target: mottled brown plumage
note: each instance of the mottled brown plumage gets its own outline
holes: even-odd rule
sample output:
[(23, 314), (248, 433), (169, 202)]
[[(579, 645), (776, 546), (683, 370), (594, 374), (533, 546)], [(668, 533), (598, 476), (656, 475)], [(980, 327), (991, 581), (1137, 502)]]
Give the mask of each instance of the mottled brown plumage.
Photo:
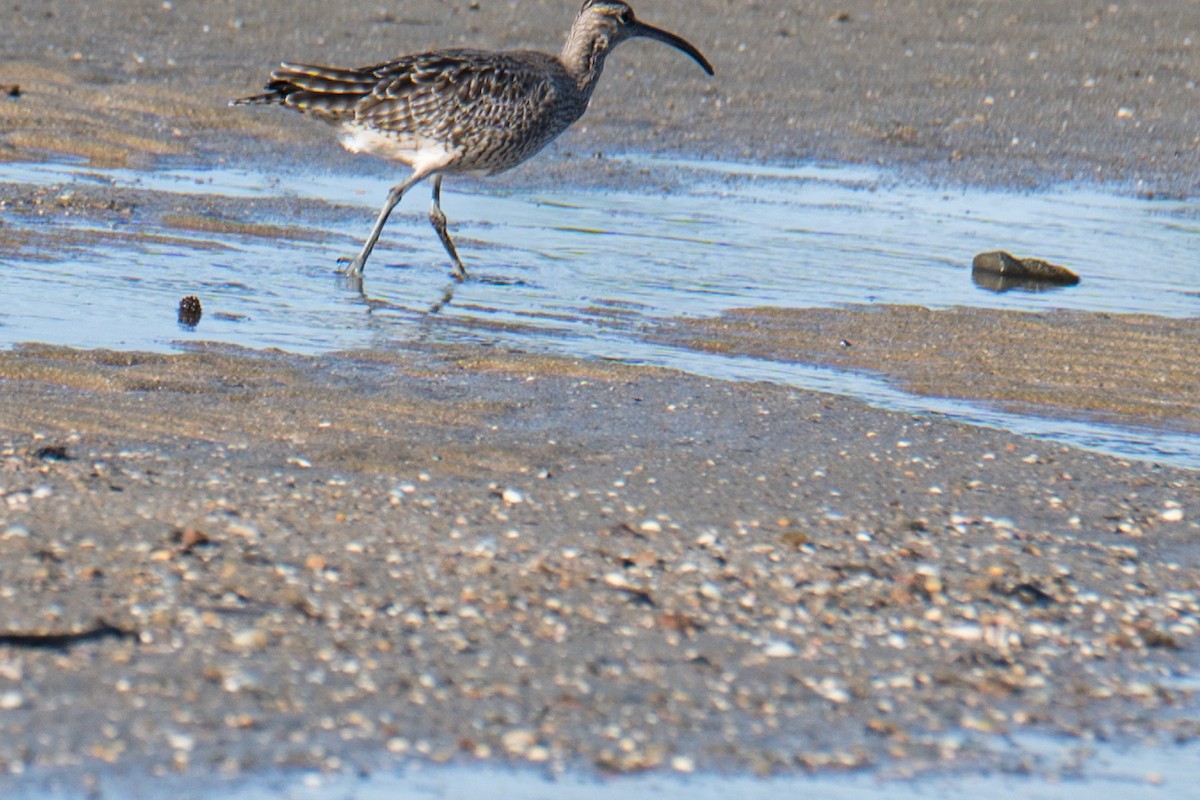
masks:
[(446, 219), (439, 206), (442, 175), (467, 172), (493, 174), (510, 169), (530, 158), (582, 116), (601, 73), (606, 55), (623, 40), (641, 36), (664, 42), (687, 53), (711, 75), (714, 70), (696, 48), (678, 36), (637, 21), (630, 6), (618, 0), (586, 0), (558, 57), (534, 51), (499, 52), (465, 49), (448, 49), (408, 56), (372, 66), (349, 69), (284, 63), (273, 72), (264, 94), (235, 100), (232, 104), (278, 104), (325, 120), (342, 128), (342, 144), (353, 152), (365, 152), (405, 163), (413, 174), (392, 189), (360, 254), (345, 265), (346, 274), (360, 275), (391, 211), (409, 188), (427, 177), (433, 176), (433, 203), (429, 217), (455, 267), (455, 276), (461, 280), (468, 275), (446, 230)]

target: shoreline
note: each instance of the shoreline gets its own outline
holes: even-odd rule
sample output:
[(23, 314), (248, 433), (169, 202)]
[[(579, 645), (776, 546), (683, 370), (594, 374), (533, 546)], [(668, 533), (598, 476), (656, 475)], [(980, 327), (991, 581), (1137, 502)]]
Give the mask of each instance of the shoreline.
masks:
[[(600, 774), (694, 770), (745, 774), (1028, 769), (995, 753), (994, 743), (1028, 731), (1078, 741), (1200, 740), (1195, 674), (1200, 665), (1200, 494), (1195, 471), (1109, 456), (926, 414), (882, 410), (853, 399), (764, 383), (719, 381), (668, 370), (481, 348), (389, 344), (389, 348), (311, 356), (204, 345), (176, 354), (24, 346), (0, 352), (0, 596), (8, 611), (0, 654), (0, 787), (48, 776), (86, 784), (106, 775), (372, 771), (413, 760), (537, 765)], [(1150, 197), (1200, 195), (1200, 138), (1194, 134), (1200, 4), (1183, 0), (1113, 4), (1016, 2), (989, 8), (866, 0), (789, 6), (641, 0), (640, 16), (689, 38), (718, 66), (714, 82), (665, 49), (627, 44), (611, 60), (591, 111), (546, 157), (487, 185), (669, 185), (676, 175), (646, 175), (594, 152), (658, 151), (750, 163), (866, 163), (890, 176), (1011, 189), (1063, 180)], [(392, 167), (343, 153), (324, 126), (278, 111), (225, 108), (226, 99), (254, 91), (280, 58), (353, 64), (442, 43), (556, 49), (576, 3), (528, 0), (520, 6), (413, 0), (398, 8), (304, 0), (204, 4), (49, 0), (6, 17), (0, 85), (20, 84), (20, 97), (0, 98), (0, 162), (66, 154), (98, 167), (272, 163), (375, 175)], [(887, 307), (876, 316), (876, 347), (843, 352), (826, 333), (857, 320), (843, 309), (774, 320), (779, 340), (755, 339), (735, 314), (674, 330), (694, 346), (756, 354), (886, 371), (934, 394), (948, 385), (940, 361), (898, 360), (892, 329), (960, 344), (974, 323), (995, 334), (1019, 319), (1029, 332), (999, 356), (1011, 362), (1062, 333), (1053, 323), (1004, 312), (966, 314)], [(210, 201), (241, 220), (213, 223), (184, 196), (82, 185), (65, 201), (27, 185), (6, 184), (6, 209), (100, 222), (89, 232), (0, 228), (0, 249), (89, 247), (106, 223), (135, 215), (154, 229), (299, 237), (300, 226), (257, 226), (236, 198)], [(1139, 342), (1178, 367), (1167, 389), (1176, 410), (1196, 395), (1184, 352), (1197, 338), (1192, 318), (1117, 348), (1123, 394), (1094, 392), (1095, 371), (1058, 382), (1043, 396), (995, 380), (991, 400), (1115, 414), (1121, 422), (1173, 414), (1140, 398)], [(1131, 324), (1092, 313), (1073, 318), (1101, 339)], [(326, 202), (283, 200), (299, 218), (340, 212)], [(819, 342), (804, 325), (824, 319)]]

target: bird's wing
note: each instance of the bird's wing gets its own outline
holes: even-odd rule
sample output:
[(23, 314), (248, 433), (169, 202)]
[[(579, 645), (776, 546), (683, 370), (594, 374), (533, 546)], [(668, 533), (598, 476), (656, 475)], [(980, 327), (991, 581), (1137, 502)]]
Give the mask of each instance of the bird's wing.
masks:
[(370, 92), (355, 105), (355, 120), (366, 125), (404, 133), (455, 138), (458, 132), (502, 129), (513, 134), (527, 126), (539, 124), (539, 119), (552, 104), (556, 90), (553, 58), (539, 54), (511, 54), (466, 50), (450, 50), (405, 57), (373, 68), (378, 80)]

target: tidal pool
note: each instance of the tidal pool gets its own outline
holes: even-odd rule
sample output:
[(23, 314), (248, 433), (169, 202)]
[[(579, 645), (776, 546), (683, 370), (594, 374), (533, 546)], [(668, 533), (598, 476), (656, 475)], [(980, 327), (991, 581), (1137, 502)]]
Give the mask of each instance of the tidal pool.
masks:
[[(300, 201), (331, 209), (298, 221), (283, 214), (219, 221), (212, 229), (148, 227), (139, 208), (126, 218), (101, 220), (86, 214), (50, 219), (0, 209), (1, 230), (98, 238), (88, 246), (11, 248), (0, 273), (0, 347), (32, 341), (86, 348), (169, 351), (208, 341), (309, 353), (392, 346), (399, 341), (461, 342), (670, 367), (721, 379), (764, 380), (857, 397), (884, 407), (939, 414), (1120, 455), (1200, 467), (1200, 436), (1015, 414), (976, 403), (912, 395), (877, 377), (847, 371), (710, 353), (649, 342), (642, 334), (664, 318), (717, 315), (729, 309), (762, 306), (801, 308), (858, 304), (915, 304), (933, 308), (960, 306), (1035, 311), (1062, 309), (1184, 317), (1200, 316), (1200, 269), (1193, 258), (1200, 208), (1194, 201), (1111, 196), (1088, 188), (1052, 188), (1036, 193), (904, 185), (864, 168), (809, 166), (790, 168), (630, 157), (618, 161), (645, 182), (639, 187), (600, 191), (570, 186), (518, 189), (451, 181), (443, 201), (473, 280), (458, 286), (448, 276), (448, 262), (426, 219), (427, 193), (418, 189), (396, 211), (361, 285), (333, 274), (337, 256), (355, 252), (390, 184), (383, 176), (182, 169), (160, 171), (98, 170), (62, 163), (4, 164), (0, 181), (48, 188), (48, 197), (83, 189), (128, 188), (165, 203)], [(1000, 248), (1061, 263), (1084, 276), (1081, 285), (1045, 291), (999, 291), (971, 280), (973, 254)], [(181, 324), (175, 311), (185, 295), (199, 296), (205, 312), (197, 325)], [(244, 223), (274, 225), (285, 234), (255, 235)]]

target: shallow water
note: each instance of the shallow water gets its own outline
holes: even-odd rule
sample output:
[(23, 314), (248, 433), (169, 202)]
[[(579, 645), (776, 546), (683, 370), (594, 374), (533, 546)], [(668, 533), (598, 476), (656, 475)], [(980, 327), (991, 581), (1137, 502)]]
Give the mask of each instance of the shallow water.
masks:
[[(1200, 467), (1200, 437), (1019, 416), (969, 403), (908, 395), (875, 378), (827, 369), (711, 354), (643, 342), (638, 332), (662, 317), (718, 314), (732, 308), (768, 305), (794, 308), (869, 303), (910, 303), (931, 307), (972, 306), (1026, 310), (1065, 309), (1187, 317), (1200, 315), (1200, 269), (1193, 258), (1200, 208), (1194, 201), (1135, 199), (1074, 188), (1032, 194), (890, 185), (870, 169), (808, 166), (785, 168), (639, 158), (622, 162), (645, 175), (648, 185), (614, 192), (552, 186), (530, 191), (450, 183), (442, 199), (465, 262), (478, 280), (455, 286), (443, 251), (426, 220), (427, 191), (401, 203), (372, 259), (362, 288), (332, 273), (336, 256), (354, 254), (389, 186), (385, 179), (334, 174), (279, 175), (240, 170), (100, 171), (64, 164), (4, 164), (0, 180), (38, 185), (113, 184), (197, 197), (310, 199), (361, 208), (361, 221), (322, 224), (314, 242), (163, 228), (175, 240), (165, 243), (132, 238), (98, 247), (6, 263), (0, 274), (0, 347), (26, 341), (122, 349), (177, 350), (202, 340), (303, 352), (392, 347), (397, 341), (471, 342), (672, 367), (717, 378), (771, 381), (855, 396), (883, 406), (936, 413), (1132, 457)], [(1081, 285), (1047, 291), (992, 291), (971, 281), (972, 255), (991, 248), (1046, 258), (1083, 274)], [(176, 304), (187, 293), (200, 296), (206, 313), (194, 329), (177, 322)], [(43, 223), (11, 212), (0, 216), (5, 225), (32, 227)], [(288, 226), (294, 219), (245, 219)], [(671, 184), (670, 193), (656, 188), (661, 176)]]
[[(1200, 315), (1200, 271), (1194, 256), (1200, 206), (1193, 202), (1118, 198), (1078, 188), (1029, 194), (884, 185), (879, 174), (864, 169), (805, 167), (793, 169), (635, 159), (630, 164), (670, 175), (673, 190), (504, 189), (450, 184), (443, 199), (462, 253), (479, 279), (457, 287), (448, 277), (445, 256), (426, 220), (427, 193), (402, 203), (368, 269), (363, 292), (332, 273), (335, 256), (354, 253), (389, 185), (383, 179), (337, 175), (279, 175), (235, 170), (158, 172), (100, 171), (64, 164), (12, 164), (0, 166), (0, 180), (44, 186), (113, 183), (191, 197), (309, 198), (361, 208), (358, 222), (323, 224), (317, 241), (301, 241), (166, 229), (172, 242), (130, 240), (6, 261), (0, 265), (0, 348), (29, 340), (73, 346), (173, 351), (204, 340), (305, 352), (391, 347), (399, 341), (470, 342), (659, 365), (724, 379), (769, 381), (858, 397), (885, 407), (932, 413), (1128, 456), (1200, 468), (1200, 437), (1006, 413), (969, 403), (905, 394), (879, 378), (816, 367), (704, 353), (642, 341), (640, 331), (663, 317), (719, 314), (731, 308), (765, 305), (803, 307), (884, 302), (1042, 310), (1057, 308), (1184, 317)], [(880, 783), (877, 775), (761, 780), (719, 776), (567, 777), (548, 783), (540, 773), (486, 768), (421, 768), (365, 780), (322, 776), (262, 778), (241, 786), (197, 787), (182, 780), (173, 796), (257, 798), (445, 798), (499, 796), (534, 798), (778, 797), (815, 796), (844, 799), (959, 797), (1085, 798), (1110, 793), (1126, 797), (1185, 796), (1200, 780), (1196, 748), (1105, 750), (1088, 761), (1081, 781), (978, 775)], [(977, 251), (1000, 248), (1061, 263), (1083, 274), (1080, 286), (1041, 292), (992, 292), (971, 282), (970, 261)], [(176, 321), (177, 303), (187, 293), (202, 297), (205, 315), (194, 329)], [(162, 788), (107, 784), (102, 797), (163, 796)], [(16, 213), (0, 212), (0, 225), (19, 229), (48, 224)], [(35, 790), (28, 797), (77, 797)], [(286, 217), (249, 221), (292, 224)]]
[(525, 800), (650, 800), (677, 798), (699, 800), (799, 798), (816, 797), (828, 800), (919, 800), (973, 798), (980, 800), (1040, 799), (1071, 800), (1109, 796), (1129, 799), (1190, 796), (1199, 772), (1195, 748), (1104, 750), (1069, 755), (1061, 745), (1046, 741), (1037, 745), (1053, 759), (1088, 756), (1087, 766), (1071, 770), (1069, 778), (1001, 775), (928, 776), (918, 781), (888, 780), (867, 774), (835, 776), (796, 776), (762, 779), (743, 776), (704, 775), (692, 777), (655, 775), (602, 778), (566, 775), (550, 780), (534, 772), (487, 768), (420, 767), (398, 775), (381, 774), (364, 779), (327, 779), (317, 776), (269, 788), (254, 786), (225, 796), (233, 800), (322, 800), (333, 796), (347, 800), (450, 800), (454, 798), (510, 797)]
[[(1032, 771), (1028, 774), (983, 773), (928, 775), (912, 780), (861, 772), (814, 776), (803, 775), (766, 778), (706, 774), (680, 775), (657, 773), (617, 776), (557, 775), (549, 778), (544, 770), (480, 766), (444, 766), (417, 764), (397, 773), (379, 772), (366, 777), (314, 773), (264, 775), (225, 782), (174, 777), (126, 779), (111, 777), (100, 781), (86, 796), (126, 799), (172, 796), (206, 800), (455, 800), (471, 798), (520, 798), (526, 800), (655, 800), (686, 797), (690, 800), (722, 800), (733, 797), (754, 800), (813, 797), (825, 800), (1017, 800), (1088, 800), (1099, 797), (1118, 797), (1128, 800), (1195, 797), (1200, 774), (1200, 752), (1195, 745), (1160, 747), (1140, 746), (1122, 749), (1105, 746), (1067, 745), (1059, 740), (1025, 736), (1010, 745)], [(76, 790), (18, 789), (12, 800), (78, 800), (85, 795)]]

